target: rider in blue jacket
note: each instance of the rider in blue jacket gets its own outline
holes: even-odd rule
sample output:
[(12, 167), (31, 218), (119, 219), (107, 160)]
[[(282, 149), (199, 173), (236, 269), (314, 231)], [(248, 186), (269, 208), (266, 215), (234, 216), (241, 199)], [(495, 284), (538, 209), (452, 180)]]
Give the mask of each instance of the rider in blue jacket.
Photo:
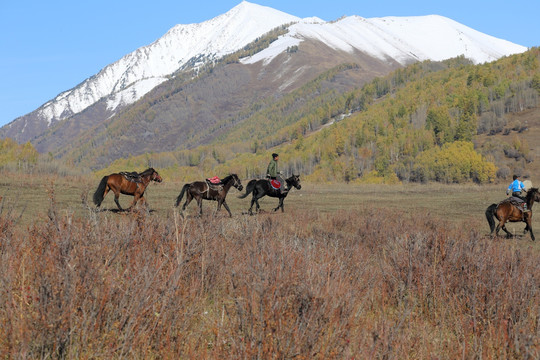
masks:
[(517, 197), (523, 200), (525, 199), (521, 195), (521, 191), (526, 191), (524, 184), (519, 179), (519, 175), (513, 175), (513, 181), (509, 186), (506, 192), (507, 196), (511, 192), (512, 196)]

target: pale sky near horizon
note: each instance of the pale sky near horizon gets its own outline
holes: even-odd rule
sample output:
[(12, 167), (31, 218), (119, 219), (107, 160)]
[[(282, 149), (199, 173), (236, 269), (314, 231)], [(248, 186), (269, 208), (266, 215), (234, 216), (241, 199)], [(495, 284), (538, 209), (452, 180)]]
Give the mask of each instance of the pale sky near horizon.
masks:
[[(203, 22), (226, 12), (241, 2), (240, 0), (213, 0), (191, 1), (157, 0), (151, 2), (138, 0), (126, 1), (71, 1), (4, 0), (0, 6), (0, 80), (0, 127), (36, 109), (62, 92), (74, 87), (103, 68), (138, 48), (148, 45), (162, 36), (175, 25)], [(357, 15), (363, 17), (442, 15), (486, 34), (528, 47), (540, 46), (540, 27), (537, 22), (540, 11), (540, 0), (516, 0), (512, 2), (499, 0), (463, 1), (405, 0), (331, 0), (249, 0), (254, 3), (270, 7), (302, 18), (316, 16), (327, 21), (338, 19), (344, 15)]]

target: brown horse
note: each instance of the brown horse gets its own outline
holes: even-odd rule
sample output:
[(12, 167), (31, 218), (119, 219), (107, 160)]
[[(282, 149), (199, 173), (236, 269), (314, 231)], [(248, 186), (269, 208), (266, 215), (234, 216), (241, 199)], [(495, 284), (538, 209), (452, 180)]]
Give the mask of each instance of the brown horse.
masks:
[(194, 199), (196, 200), (199, 207), (199, 216), (202, 215), (202, 200), (214, 200), (218, 202), (216, 211), (220, 211), (222, 204), (228, 212), (231, 218), (232, 214), (226, 202), (226, 196), (232, 185), (240, 191), (244, 188), (243, 187), (240, 180), (236, 174), (231, 174), (220, 181), (220, 184), (210, 184), (206, 181), (198, 181), (185, 184), (175, 202), (175, 207), (178, 207), (185, 193), (186, 193), (186, 200), (181, 210), (184, 211), (190, 202)]
[[(511, 203), (508, 199), (504, 200), (498, 204), (491, 204), (486, 210), (485, 214), (490, 227), (491, 235), (495, 229), (497, 236), (501, 227), (506, 233), (508, 238), (513, 235), (506, 229), (505, 224), (507, 221), (514, 222), (525, 222), (526, 226), (524, 230), (524, 234), (528, 231), (530, 231), (531, 238), (534, 242), (535, 238), (531, 224), (532, 222), (532, 209), (534, 202), (540, 202), (540, 194), (538, 188), (531, 188), (526, 195), (525, 201), (527, 205), (527, 211), (523, 211)], [(499, 220), (499, 224), (495, 227), (494, 217)]]
[(103, 177), (93, 197), (94, 203), (98, 208), (109, 191), (112, 191), (115, 195), (114, 200), (119, 210), (123, 210), (118, 200), (120, 195), (121, 194), (134, 196), (134, 199), (129, 208), (131, 208), (136, 205), (139, 200), (143, 202), (145, 201), (144, 196), (145, 189), (151, 181), (161, 182), (162, 180), (161, 176), (152, 167), (140, 173), (115, 173)]

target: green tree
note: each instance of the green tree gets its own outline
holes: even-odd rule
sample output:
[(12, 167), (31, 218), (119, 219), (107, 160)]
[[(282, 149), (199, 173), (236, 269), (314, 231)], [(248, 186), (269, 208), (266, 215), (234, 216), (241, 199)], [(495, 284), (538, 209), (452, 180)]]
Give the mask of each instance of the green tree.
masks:
[(426, 128), (433, 131), (437, 144), (441, 145), (452, 140), (453, 136), (451, 126), (451, 119), (448, 110), (445, 106), (437, 106), (429, 109), (426, 120)]
[(475, 113), (465, 112), (460, 118), (457, 126), (456, 127), (455, 136), (455, 140), (467, 141), (471, 141), (474, 135), (476, 135), (477, 129), (477, 118)]

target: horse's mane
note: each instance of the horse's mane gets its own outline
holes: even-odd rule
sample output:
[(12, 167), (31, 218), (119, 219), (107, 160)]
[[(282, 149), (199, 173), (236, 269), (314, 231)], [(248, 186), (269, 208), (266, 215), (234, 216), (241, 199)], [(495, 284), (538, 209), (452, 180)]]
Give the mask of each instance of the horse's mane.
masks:
[(526, 195), (526, 199), (528, 200), (533, 197), (535, 193), (538, 193), (539, 189), (537, 188), (531, 188), (531, 189), (527, 191)]
[(233, 176), (234, 176), (238, 177), (237, 176), (236, 174), (231, 174), (225, 177), (226, 178), (221, 179), (219, 184), (221, 184), (222, 185), (227, 183)]
[(292, 174), (292, 175), (284, 180), (289, 181), (293, 181), (295, 177), (298, 177), (298, 175)]
[(141, 176), (145, 176), (153, 174), (155, 172), (156, 172), (153, 168), (149, 168), (144, 171), (138, 174)]

